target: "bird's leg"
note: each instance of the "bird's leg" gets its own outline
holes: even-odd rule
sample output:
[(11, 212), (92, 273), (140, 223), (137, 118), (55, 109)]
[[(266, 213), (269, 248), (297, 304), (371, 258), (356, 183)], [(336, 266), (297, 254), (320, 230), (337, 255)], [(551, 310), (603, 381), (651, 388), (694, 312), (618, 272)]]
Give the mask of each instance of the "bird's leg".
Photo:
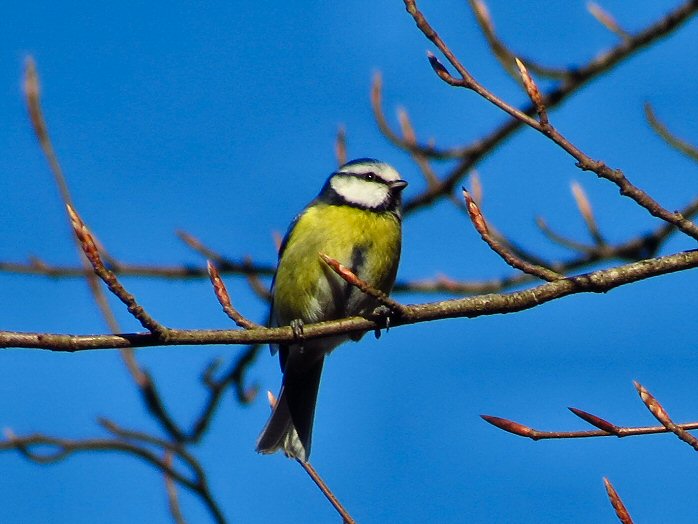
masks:
[(298, 345), (300, 352), (303, 352), (303, 348), (304, 334), (303, 330), (304, 324), (301, 319), (293, 319), (289, 324), (293, 332), (294, 337)]
[[(380, 324), (382, 323), (385, 327), (387, 333), (389, 330), (391, 322), (391, 317), (396, 313), (385, 305), (380, 305), (374, 309), (372, 313), (373, 320)], [(381, 327), (377, 327), (374, 332), (376, 339), (379, 339), (381, 335), (380, 328)]]

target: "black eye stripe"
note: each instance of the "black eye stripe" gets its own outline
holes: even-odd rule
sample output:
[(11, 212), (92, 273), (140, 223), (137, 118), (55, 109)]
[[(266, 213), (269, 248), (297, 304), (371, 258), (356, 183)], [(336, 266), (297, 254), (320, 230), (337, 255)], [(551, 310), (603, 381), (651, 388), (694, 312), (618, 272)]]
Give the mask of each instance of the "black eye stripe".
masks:
[(350, 177), (358, 178), (364, 180), (371, 181), (387, 185), (389, 183), (373, 172), (359, 173), (343, 172), (339, 172), (340, 175)]

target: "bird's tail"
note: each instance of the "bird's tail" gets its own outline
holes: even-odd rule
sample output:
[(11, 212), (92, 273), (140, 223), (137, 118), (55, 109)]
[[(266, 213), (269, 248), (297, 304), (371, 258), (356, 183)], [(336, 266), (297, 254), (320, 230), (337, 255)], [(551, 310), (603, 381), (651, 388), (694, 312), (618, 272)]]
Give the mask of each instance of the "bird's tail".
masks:
[(324, 355), (309, 365), (286, 365), (281, 392), (269, 420), (258, 438), (256, 448), (257, 452), (267, 454), (282, 449), (287, 456), (306, 462), (309, 458), (315, 408), (324, 359)]

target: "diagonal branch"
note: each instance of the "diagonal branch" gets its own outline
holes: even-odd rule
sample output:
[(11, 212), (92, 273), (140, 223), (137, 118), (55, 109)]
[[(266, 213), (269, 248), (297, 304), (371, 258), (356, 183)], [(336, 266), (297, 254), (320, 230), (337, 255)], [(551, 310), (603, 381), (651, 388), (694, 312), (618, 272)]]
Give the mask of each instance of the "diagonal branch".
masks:
[(579, 168), (585, 171), (592, 171), (599, 177), (614, 183), (619, 188), (621, 195), (630, 198), (654, 216), (674, 225), (685, 234), (698, 240), (698, 226), (677, 212), (671, 212), (663, 207), (648, 194), (630, 182), (620, 169), (612, 169), (603, 162), (593, 159), (583, 152), (554, 127), (550, 123), (541, 111), (541, 107), (545, 105), (545, 99), (535, 90), (538, 96), (534, 96), (533, 92), (529, 87), (533, 80), (518, 61), (529, 94), (533, 100), (533, 106), (540, 115), (540, 121), (533, 118), (526, 112), (514, 107), (498, 97), (476, 80), (457, 58), (449, 47), (440, 37), (417, 8), (414, 0), (404, 0), (407, 10), (414, 19), (418, 27), (427, 38), (433, 42), (459, 74), (460, 78), (453, 77), (433, 55), (429, 56), (430, 63), (438, 76), (450, 85), (471, 90), (517, 120), (546, 136), (575, 159)]
[[(558, 105), (589, 82), (608, 71), (645, 47), (670, 34), (687, 21), (698, 11), (698, 1), (688, 0), (660, 19), (655, 21), (629, 38), (606, 51), (599, 53), (587, 63), (572, 69), (570, 77), (548, 91), (542, 97), (548, 110)], [(468, 172), (483, 158), (523, 126), (523, 120), (509, 119), (468, 147), (461, 148), (461, 159), (441, 181), (438, 187), (428, 188), (422, 193), (405, 202), (404, 208), (406, 215), (419, 208), (429, 205), (448, 194), (458, 186), (464, 175)], [(520, 109), (520, 113), (527, 115), (535, 114), (535, 104), (530, 103)], [(409, 13), (417, 10), (414, 1), (404, 0)]]

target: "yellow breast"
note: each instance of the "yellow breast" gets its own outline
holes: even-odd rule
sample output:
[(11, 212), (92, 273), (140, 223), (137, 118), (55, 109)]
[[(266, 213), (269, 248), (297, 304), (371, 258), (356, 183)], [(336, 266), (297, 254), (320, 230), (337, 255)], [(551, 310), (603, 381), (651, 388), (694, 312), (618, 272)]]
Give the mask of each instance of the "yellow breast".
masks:
[[(347, 206), (318, 204), (309, 208), (300, 216), (287, 241), (286, 247), (279, 261), (275, 282), (273, 315), (277, 324), (284, 325), (297, 318), (307, 322), (314, 322), (363, 313), (359, 310), (369, 302), (358, 301), (345, 292), (347, 286), (319, 258), (318, 253), (324, 253), (350, 268), (357, 267), (359, 277), (388, 294), (394, 282), (400, 256), (401, 228), (399, 219), (391, 213), (377, 213)], [(347, 300), (350, 305), (349, 311), (339, 302)]]

